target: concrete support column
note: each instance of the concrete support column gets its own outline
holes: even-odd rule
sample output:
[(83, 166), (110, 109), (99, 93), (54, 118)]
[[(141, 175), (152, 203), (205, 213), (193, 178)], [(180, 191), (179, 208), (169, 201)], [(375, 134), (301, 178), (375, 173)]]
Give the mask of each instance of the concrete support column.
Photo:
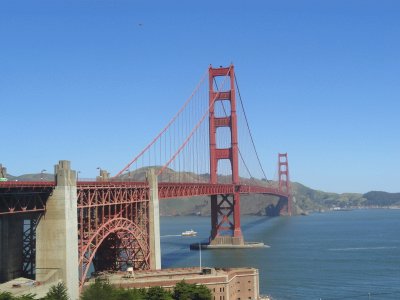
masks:
[(56, 186), (46, 205), (46, 213), (40, 220), (36, 232), (36, 281), (46, 281), (57, 276), (66, 284), (71, 300), (79, 299), (78, 235), (77, 212), (77, 199), (76, 172), (71, 170), (69, 161), (61, 161), (55, 166)]
[(158, 182), (156, 174), (154, 169), (150, 169), (147, 173), (147, 180), (150, 188), (149, 193), (150, 200), (149, 207), (149, 224), (150, 246), (150, 268), (157, 270), (161, 269), (161, 259), (160, 236), (160, 226), (159, 209), (158, 186)]
[(21, 276), (22, 271), (23, 257), (23, 221), (22, 217), (17, 214), (7, 215), (0, 216), (0, 282), (4, 282)]
[(3, 167), (1, 163), (0, 166), (0, 178), (7, 178), (7, 171), (6, 167)]
[(107, 170), (99, 169), (100, 171), (100, 175), (96, 177), (96, 181), (109, 181), (110, 179), (110, 173), (107, 172)]

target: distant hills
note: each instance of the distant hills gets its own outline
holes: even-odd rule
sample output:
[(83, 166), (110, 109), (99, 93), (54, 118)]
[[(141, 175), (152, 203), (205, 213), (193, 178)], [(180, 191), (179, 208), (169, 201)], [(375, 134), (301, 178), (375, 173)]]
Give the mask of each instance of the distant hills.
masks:
[[(294, 197), (294, 214), (317, 211), (323, 211), (335, 208), (388, 207), (395, 207), (400, 208), (400, 193), (390, 193), (382, 191), (371, 191), (365, 194), (353, 193), (341, 193), (343, 194), (325, 192), (313, 189), (296, 182), (292, 182), (292, 193)], [(209, 197), (196, 197), (188, 198), (172, 199), (161, 201), (160, 206), (160, 214), (165, 216), (168, 215), (210, 215), (210, 202)], [(241, 214), (264, 215), (267, 206), (271, 203), (275, 205), (279, 199), (277, 197), (269, 195), (242, 195), (241, 200)], [(202, 174), (198, 175), (190, 172), (182, 173), (177, 173), (170, 169), (166, 169), (163, 173), (161, 180), (166, 181), (208, 182), (209, 178), (209, 174)], [(29, 181), (54, 180), (54, 174), (40, 173), (38, 174), (26, 174), (19, 176), (7, 175), (8, 180)], [(122, 180), (144, 181), (145, 179), (147, 168), (143, 168), (120, 176)], [(225, 176), (220, 176), (220, 182), (228, 182), (229, 178)], [(256, 181), (260, 184), (264, 182), (260, 180)], [(243, 181), (250, 182), (249, 178)], [(154, 168), (159, 169), (159, 167)]]
[(371, 191), (365, 194), (355, 193), (344, 193), (340, 194), (336, 193), (330, 193), (312, 189), (299, 183), (292, 183), (293, 194), (296, 202), (296, 206), (305, 211), (314, 211), (330, 209), (335, 207), (342, 208), (381, 207), (400, 207), (400, 193), (390, 193), (382, 191)]
[(43, 180), (45, 181), (54, 180), (54, 174), (42, 173), (33, 174), (26, 174), (18, 176), (15, 176), (8, 174), (7, 175), (8, 180), (15, 181), (39, 181)]

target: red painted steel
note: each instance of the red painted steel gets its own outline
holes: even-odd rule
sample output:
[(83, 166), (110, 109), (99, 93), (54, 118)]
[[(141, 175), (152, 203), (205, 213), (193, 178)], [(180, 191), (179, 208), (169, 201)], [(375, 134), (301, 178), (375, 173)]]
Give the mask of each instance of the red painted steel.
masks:
[[(128, 182), (99, 181), (95, 182), (77, 182), (79, 261), (82, 287), (92, 261), (97, 271), (108, 269), (119, 269), (131, 266), (137, 269), (146, 269), (150, 268), (149, 225), (149, 185), (145, 182)], [(220, 231), (231, 231), (235, 226), (232, 216), (235, 211), (234, 195), (256, 193), (278, 195), (282, 197), (288, 197), (287, 192), (274, 187), (265, 187), (242, 184), (180, 183), (169, 182), (171, 183), (159, 183), (158, 190), (160, 199), (176, 198), (198, 196), (211, 196), (211, 210), (218, 212), (211, 215), (213, 224), (217, 223), (212, 229), (212, 236), (217, 236)], [(16, 182), (11, 184), (2, 182), (0, 186), (0, 201), (7, 202), (9, 206), (1, 206), (0, 214), (21, 213), (27, 212), (40, 213), (44, 212), (47, 199), (55, 185), (55, 182)], [(29, 262), (29, 273), (34, 264), (33, 257), (26, 244), (26, 258)], [(34, 239), (33, 233), (29, 232), (30, 243), (31, 246)], [(12, 197), (11, 201), (5, 200), (5, 195)], [(220, 201), (213, 200), (218, 196), (222, 197)]]
[(288, 160), (287, 153), (279, 153), (278, 156), (278, 168), (279, 186), (279, 190), (285, 194), (286, 194), (285, 202), (281, 206), (280, 215), (284, 214), (291, 215), (292, 213), (292, 200), (290, 187), (289, 172)]
[(78, 202), (78, 228), (79, 262), (82, 287), (92, 262), (97, 272), (110, 269), (125, 269), (130, 266), (136, 269), (148, 269), (150, 265), (149, 216), (149, 188), (147, 183), (101, 182), (86, 182), (78, 184), (77, 190)]
[(130, 162), (119, 172), (112, 178), (117, 178), (127, 170), (129, 169), (131, 165), (139, 159), (146, 151), (150, 149), (150, 148), (167, 130), (175, 121), (178, 117), (181, 114), (200, 88), (202, 84), (206, 78), (207, 74), (207, 72), (206, 71), (204, 75), (190, 96), (181, 108), (170, 121), (156, 137)]
[[(96, 206), (106, 206), (116, 204), (128, 204), (134, 201), (142, 201), (148, 194), (148, 186), (146, 182), (115, 182), (111, 181), (97, 182), (78, 182), (78, 191), (87, 191), (87, 194), (79, 195), (78, 202), (78, 206), (81, 208)], [(218, 195), (233, 194), (236, 192), (240, 194), (266, 194), (277, 195), (283, 197), (288, 197), (287, 193), (275, 187), (266, 187), (243, 184), (236, 185), (232, 184), (191, 183), (162, 182), (158, 187), (160, 200), (166, 199), (186, 197)], [(56, 184), (47, 182), (42, 184), (38, 182), (19, 182), (22, 186), (13, 186), (22, 194), (17, 194), (14, 190), (7, 187), (3, 187), (3, 183), (0, 183), (0, 191), (9, 190), (8, 196), (11, 201), (7, 202), (8, 206), (3, 204), (0, 214), (20, 213), (29, 212), (40, 212), (45, 210), (45, 204), (47, 199), (43, 199), (43, 196), (39, 197), (41, 193), (36, 192), (29, 187), (33, 186), (39, 191), (46, 191), (47, 198)], [(115, 193), (115, 196), (107, 198), (104, 194), (103, 199), (100, 203), (95, 201), (89, 197), (95, 197), (99, 193), (105, 193), (106, 190), (108, 195)], [(0, 193), (0, 201), (6, 202), (4, 193)], [(30, 195), (30, 198), (24, 199), (22, 195)], [(47, 189), (52, 186), (51, 190)]]
[(20, 213), (37, 213), (45, 211), (47, 198), (52, 193), (55, 183), (53, 182), (31, 182), (11, 181), (6, 182), (0, 182), (0, 215)]
[[(240, 224), (240, 194), (235, 187), (239, 185), (238, 152), (238, 143), (237, 122), (236, 105), (234, 65), (224, 68), (215, 68), (209, 67), (209, 133), (210, 155), (210, 180), (211, 184), (217, 184), (218, 178), (218, 161), (225, 159), (230, 160), (232, 173), (232, 180), (233, 190), (228, 193), (222, 193), (214, 194), (211, 198), (211, 235), (210, 239), (213, 240), (219, 236), (227, 233), (232, 235), (237, 238), (243, 239)], [(217, 148), (216, 139), (217, 141), (217, 127), (226, 127), (230, 129), (231, 135), (231, 147), (222, 149)], [(217, 101), (224, 101), (230, 101), (230, 115), (224, 118), (215, 116), (215, 105)], [(229, 89), (222, 91), (214, 91), (214, 81), (216, 76), (224, 76), (229, 77)]]
[[(284, 206), (287, 214), (291, 214), (292, 205), (287, 154), (278, 154), (279, 186), (257, 186), (240, 182), (238, 164), (238, 141), (234, 66), (223, 68), (209, 68), (209, 134), (210, 156), (210, 183), (187, 183), (163, 182), (158, 184), (159, 199), (164, 199), (200, 196), (211, 196), (211, 240), (228, 233), (239, 241), (244, 242), (240, 226), (240, 194), (250, 194), (255, 193), (276, 195), (288, 201)], [(77, 181), (78, 231), (80, 276), (82, 286), (92, 263), (97, 271), (109, 269), (123, 269), (131, 265), (136, 269), (150, 269), (149, 204), (149, 186), (147, 182), (115, 181), (115, 177), (108, 181)], [(46, 209), (46, 203), (55, 186), (55, 182), (43, 181), (32, 182), (8, 181), (0, 183), (0, 215), (22, 213), (30, 213), (30, 226), (34, 229), (37, 220)], [(34, 242), (34, 230), (27, 230), (24, 236), (26, 263), (26, 273), (33, 272), (34, 256), (30, 250)], [(230, 161), (232, 172), (232, 182), (228, 184), (218, 183), (218, 160), (226, 159)], [(229, 128), (231, 133), (231, 144), (229, 148), (217, 148), (217, 130), (221, 127)], [(230, 116), (222, 117), (215, 117), (215, 105), (216, 101), (230, 101)], [(229, 81), (229, 90), (214, 91), (213, 83), (216, 76), (225, 76)], [(139, 156), (151, 146), (172, 123), (188, 103), (188, 101), (167, 126)], [(137, 158), (136, 156), (119, 174), (128, 168)]]

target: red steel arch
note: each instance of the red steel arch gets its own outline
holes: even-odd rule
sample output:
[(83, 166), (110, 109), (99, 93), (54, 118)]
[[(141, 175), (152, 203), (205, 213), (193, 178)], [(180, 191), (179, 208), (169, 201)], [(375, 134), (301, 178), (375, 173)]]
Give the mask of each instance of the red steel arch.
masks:
[[(95, 271), (101, 271), (110, 266), (110, 262), (114, 263), (113, 268), (118, 269), (129, 264), (136, 269), (146, 269), (150, 268), (149, 216), (149, 189), (147, 183), (133, 184), (116, 184), (112, 183), (104, 184), (90, 183), (78, 183), (78, 230), (80, 281), (81, 289), (88, 273), (90, 266), (94, 261), (97, 254), (102, 256), (95, 265)], [(107, 244), (102, 247), (103, 243)]]
[(148, 269), (150, 265), (150, 251), (148, 241), (148, 234), (141, 229), (133, 222), (125, 218), (116, 217), (116, 218), (110, 220), (97, 229), (86, 243), (83, 249), (80, 249), (79, 258), (79, 262), (81, 274), (81, 288), (85, 280), (91, 264), (92, 263), (98, 249), (110, 234), (116, 233), (122, 241), (122, 248), (119, 250), (124, 250), (125, 254), (129, 254), (124, 259), (125, 262), (129, 262), (133, 265), (135, 269)]

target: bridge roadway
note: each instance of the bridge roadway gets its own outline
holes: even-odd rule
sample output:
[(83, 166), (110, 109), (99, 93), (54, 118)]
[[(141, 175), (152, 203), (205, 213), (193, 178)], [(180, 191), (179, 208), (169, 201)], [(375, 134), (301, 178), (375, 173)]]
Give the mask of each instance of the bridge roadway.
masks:
[[(0, 182), (0, 215), (9, 214), (35, 212), (45, 211), (47, 198), (52, 192), (56, 185), (54, 181), (9, 181), (5, 182)], [(96, 205), (97, 200), (93, 201), (86, 196), (89, 194), (94, 195), (98, 195), (97, 199), (101, 199), (101, 205), (107, 204), (126, 203), (130, 201), (148, 200), (149, 186), (147, 182), (117, 181), (78, 181), (77, 185), (78, 199), (77, 208)], [(267, 187), (245, 184), (240, 185), (226, 184), (196, 183), (159, 182), (158, 185), (158, 194), (160, 199), (165, 199), (200, 196), (204, 196), (239, 193), (242, 194), (266, 194), (284, 197), (288, 197), (287, 194), (274, 187)], [(129, 193), (128, 197), (121, 197), (120, 193)]]

